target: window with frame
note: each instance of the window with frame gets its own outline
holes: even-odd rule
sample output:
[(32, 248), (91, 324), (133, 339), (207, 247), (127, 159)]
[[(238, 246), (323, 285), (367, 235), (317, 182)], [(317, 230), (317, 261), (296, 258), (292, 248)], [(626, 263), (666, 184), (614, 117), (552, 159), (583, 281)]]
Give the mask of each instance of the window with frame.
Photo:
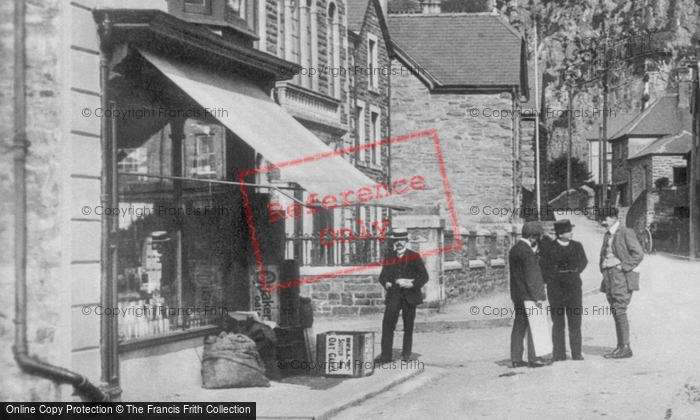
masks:
[[(232, 6), (233, 10), (239, 17), (247, 22), (249, 27), (255, 32), (259, 31), (258, 30), (258, 0), (233, 0), (228, 3)], [(236, 7), (238, 8), (236, 11)]]
[[(139, 174), (146, 174), (148, 170), (147, 165), (148, 154), (146, 147), (141, 147), (137, 148), (118, 149), (118, 157), (117, 170), (122, 173)], [(146, 177), (139, 177), (138, 180), (144, 180)]]
[[(356, 106), (357, 120), (357, 146), (362, 146), (366, 144), (365, 123), (365, 110), (364, 103), (358, 100), (358, 105)], [(359, 152), (358, 162), (365, 164), (365, 161), (367, 150), (366, 148), (361, 148)]]
[[(225, 159), (225, 127), (209, 122), (190, 119), (176, 124), (181, 140), (173, 141), (173, 122), (143, 141), (143, 145), (118, 161), (118, 180), (120, 217), (116, 237), (119, 254), (116, 263), (118, 298), (119, 307), (126, 315), (119, 318), (119, 340), (124, 341), (154, 337), (172, 332), (210, 325), (222, 314), (218, 312), (224, 299), (222, 284), (224, 278), (230, 275), (230, 255), (236, 249), (234, 223), (238, 213), (230, 211), (239, 203), (231, 202), (230, 193), (225, 188), (201, 181), (187, 180), (173, 180), (172, 177), (195, 178), (225, 176), (216, 163)], [(147, 175), (139, 178), (135, 173)]]
[(291, 0), (290, 15), (289, 24), (290, 22), (290, 27), (289, 36), (291, 37), (290, 44), (290, 54), (289, 60), (295, 63), (301, 63), (301, 39), (300, 16), (300, 6), (298, 0)]
[(336, 98), (340, 98), (340, 75), (334, 76), (331, 74), (338, 74), (340, 56), (339, 52), (340, 48), (339, 43), (339, 19), (337, 9), (335, 3), (330, 3), (328, 7), (327, 32), (327, 46), (328, 66), (331, 70), (327, 79), (328, 81), (328, 95)]
[[(300, 51), (300, 62), (301, 66), (308, 69), (314, 67), (313, 60), (313, 41), (315, 34), (315, 32), (312, 27), (315, 22), (312, 22), (312, 9), (316, 4), (311, 0), (303, 0), (305, 5), (301, 8), (300, 15), (300, 42), (301, 46)], [(313, 77), (307, 71), (307, 75), (301, 74), (301, 85), (306, 88), (313, 89)]]
[[(370, 143), (375, 143), (381, 140), (381, 129), (380, 114), (378, 110), (372, 110), (370, 118)], [(371, 149), (371, 162), (377, 165), (381, 165), (381, 146), (372, 146)]]
[(378, 41), (376, 37), (372, 34), (368, 34), (367, 61), (368, 59), (367, 65), (369, 72), (368, 88), (371, 90), (378, 90)]
[(216, 139), (214, 136), (206, 135), (197, 135), (195, 138), (195, 148), (194, 163), (191, 172), (193, 176), (198, 176), (210, 177), (216, 175), (216, 156), (214, 144)]

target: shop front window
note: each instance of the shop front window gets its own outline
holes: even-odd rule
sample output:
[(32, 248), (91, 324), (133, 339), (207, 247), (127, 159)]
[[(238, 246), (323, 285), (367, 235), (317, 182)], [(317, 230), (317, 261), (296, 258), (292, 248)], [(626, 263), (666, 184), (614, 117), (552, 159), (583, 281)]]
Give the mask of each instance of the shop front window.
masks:
[(229, 185), (217, 185), (200, 179), (224, 179), (226, 130), (222, 125), (190, 119), (165, 125), (138, 147), (124, 148), (117, 158), (119, 205), (117, 283), (120, 313), (119, 336), (122, 341), (149, 337), (211, 325), (227, 310), (223, 291), (225, 282), (235, 276), (234, 250), (238, 245), (231, 228), (240, 215), (234, 210), (241, 205), (235, 201), (241, 194), (234, 194)]

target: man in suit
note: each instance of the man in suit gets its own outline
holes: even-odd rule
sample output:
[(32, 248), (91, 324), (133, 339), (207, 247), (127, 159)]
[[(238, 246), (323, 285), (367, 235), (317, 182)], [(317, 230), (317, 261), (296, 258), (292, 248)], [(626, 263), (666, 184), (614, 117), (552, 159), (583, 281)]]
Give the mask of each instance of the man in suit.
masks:
[(643, 251), (637, 239), (635, 232), (631, 229), (621, 226), (617, 216), (618, 210), (613, 207), (601, 217), (602, 223), (608, 230), (604, 238), (600, 256), (600, 269), (603, 275), (603, 280), (601, 284), (601, 292), (605, 293), (613, 314), (617, 336), (617, 348), (610, 353), (604, 355), (605, 358), (612, 358), (616, 359), (632, 357), (633, 353), (630, 347), (629, 334), (629, 325), (626, 312), (632, 296), (632, 291), (639, 291), (639, 274), (638, 267), (643, 258)]
[(391, 362), (392, 358), (393, 337), (400, 311), (402, 315), (404, 332), (402, 355), (402, 360), (411, 360), (412, 350), (412, 337), (417, 305), (423, 303), (423, 297), (421, 289), (428, 281), (429, 276), (420, 255), (407, 248), (408, 240), (408, 231), (404, 229), (395, 229), (387, 236), (391, 250), (388, 257), (384, 262), (379, 278), (379, 282), (386, 290), (385, 304), (386, 306), (383, 319), (381, 344), (382, 352), (377, 361), (381, 363)]
[(572, 230), (574, 226), (567, 219), (554, 222), (556, 240), (541, 243), (540, 262), (547, 287), (547, 293), (550, 305), (549, 309), (553, 323), (552, 335), (553, 347), (553, 361), (566, 361), (565, 326), (565, 319), (568, 319), (570, 347), (573, 360), (584, 360), (582, 353), (582, 347), (581, 324), (583, 311), (582, 298), (582, 282), (580, 276), (581, 272), (586, 268), (588, 262), (582, 243), (572, 240)]
[[(511, 361), (514, 368), (526, 366), (535, 367), (545, 366), (551, 363), (535, 356), (534, 344), (526, 315), (526, 309), (525, 302), (534, 301), (537, 308), (542, 308), (542, 302), (546, 299), (543, 278), (536, 254), (539, 241), (544, 232), (541, 226), (535, 222), (528, 222), (523, 226), (521, 237), (511, 249), (509, 253), (510, 279), (510, 290), (515, 309), (515, 315), (511, 337)], [(523, 342), (526, 332), (528, 337), (528, 363), (523, 362)]]

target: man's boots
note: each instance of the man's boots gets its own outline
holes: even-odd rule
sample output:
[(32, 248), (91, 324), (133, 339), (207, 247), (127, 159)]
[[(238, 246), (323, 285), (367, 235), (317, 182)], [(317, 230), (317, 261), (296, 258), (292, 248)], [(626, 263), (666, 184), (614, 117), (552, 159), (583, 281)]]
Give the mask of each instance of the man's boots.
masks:
[(617, 346), (612, 352), (605, 354), (604, 353), (604, 358), (613, 358), (618, 354), (619, 354), (623, 347), (623, 343), (621, 333), (621, 329), (618, 321), (616, 317), (614, 320), (615, 322), (615, 326), (617, 338)]
[(630, 358), (634, 355), (630, 347), (630, 346), (629, 342), (622, 347), (618, 353), (613, 355), (612, 358), (615, 359)]

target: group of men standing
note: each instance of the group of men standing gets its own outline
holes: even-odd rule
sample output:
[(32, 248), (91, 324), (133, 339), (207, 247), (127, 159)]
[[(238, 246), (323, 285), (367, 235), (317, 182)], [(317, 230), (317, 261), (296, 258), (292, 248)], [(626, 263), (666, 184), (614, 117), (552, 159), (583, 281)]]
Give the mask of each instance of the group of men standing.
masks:
[[(568, 219), (554, 223), (555, 239), (549, 238), (537, 222), (528, 222), (523, 226), (521, 238), (512, 248), (509, 254), (511, 298), (514, 302), (515, 316), (511, 337), (511, 361), (514, 368), (526, 366), (533, 367), (546, 366), (554, 362), (567, 360), (565, 340), (565, 326), (568, 321), (571, 356), (572, 360), (583, 360), (581, 327), (583, 311), (581, 274), (589, 263), (582, 244), (572, 239), (573, 226)], [(633, 291), (639, 290), (639, 277), (638, 266), (643, 258), (643, 251), (633, 230), (621, 226), (617, 216), (617, 209), (611, 208), (600, 221), (607, 228), (600, 254), (600, 269), (603, 275), (600, 292), (605, 293), (614, 318), (617, 336), (617, 348), (603, 357), (616, 359), (633, 357), (629, 339), (629, 325), (626, 313)], [(552, 359), (548, 360), (538, 357), (536, 349), (528, 319), (528, 307), (544, 310), (543, 305), (548, 297), (549, 307), (546, 311), (552, 317)], [(528, 362), (523, 361), (523, 341), (527, 333), (528, 340)]]
[[(571, 359), (583, 361), (581, 328), (583, 311), (581, 274), (589, 264), (582, 244), (572, 239), (574, 225), (567, 219), (554, 223), (555, 238), (548, 237), (539, 223), (529, 222), (522, 227), (521, 237), (509, 252), (510, 290), (515, 309), (515, 316), (511, 337), (511, 361), (513, 367), (543, 367), (555, 362), (567, 360), (565, 333), (568, 322)], [(407, 248), (408, 234), (407, 229), (393, 229), (387, 237), (391, 248), (388, 258), (382, 265), (379, 281), (386, 291), (385, 310), (382, 326), (381, 353), (375, 362), (386, 363), (391, 361), (394, 332), (400, 313), (404, 324), (402, 361), (412, 360), (412, 335), (417, 306), (424, 300), (421, 289), (428, 281), (428, 274), (420, 255)], [(629, 326), (626, 311), (634, 291), (639, 290), (639, 265), (643, 258), (643, 251), (633, 230), (621, 226), (614, 207), (599, 220), (607, 229), (601, 250), (599, 264), (603, 278), (600, 291), (605, 293), (615, 322), (618, 346), (603, 357), (617, 359), (633, 357), (629, 339)], [(550, 313), (552, 320), (552, 360), (546, 360), (536, 355), (549, 352), (536, 349), (528, 317), (533, 311)], [(524, 337), (528, 336), (528, 362), (523, 361)], [(548, 298), (550, 308), (543, 308)]]

